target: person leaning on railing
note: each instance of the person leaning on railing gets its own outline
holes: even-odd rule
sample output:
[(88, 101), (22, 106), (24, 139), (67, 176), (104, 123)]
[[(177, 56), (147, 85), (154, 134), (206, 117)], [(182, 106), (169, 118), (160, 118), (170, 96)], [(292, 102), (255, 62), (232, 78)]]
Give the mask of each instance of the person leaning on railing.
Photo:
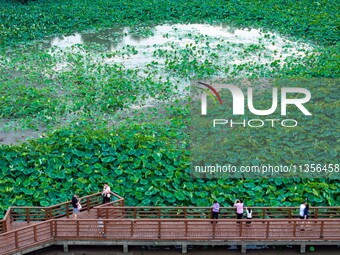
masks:
[[(243, 200), (241, 199), (237, 199), (234, 204), (234, 208), (235, 206), (236, 208), (237, 219), (242, 219), (243, 215), (243, 205), (244, 207)], [(240, 223), (239, 221), (236, 223)]]

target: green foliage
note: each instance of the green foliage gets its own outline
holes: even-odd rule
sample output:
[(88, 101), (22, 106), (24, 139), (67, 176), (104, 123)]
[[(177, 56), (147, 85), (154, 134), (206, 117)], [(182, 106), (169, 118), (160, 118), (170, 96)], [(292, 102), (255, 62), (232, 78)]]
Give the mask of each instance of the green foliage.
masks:
[[(74, 0), (44, 1), (29, 1), (27, 5), (0, 0), (0, 116), (4, 121), (25, 122), (31, 128), (37, 125), (51, 126), (47, 130), (51, 131), (46, 137), (15, 146), (0, 146), (0, 209), (5, 209), (10, 205), (38, 205), (45, 206), (69, 200), (73, 192), (86, 195), (100, 190), (104, 182), (109, 182), (113, 191), (127, 198), (127, 205), (189, 205), (208, 206), (215, 198), (224, 206), (231, 205), (238, 195), (244, 199), (247, 205), (298, 205), (306, 196), (313, 205), (340, 205), (340, 184), (339, 180), (294, 178), (288, 179), (191, 179), (189, 167), (190, 160), (188, 130), (189, 112), (186, 101), (173, 91), (179, 84), (173, 80), (208, 79), (217, 75), (228, 77), (282, 77), (289, 76), (339, 78), (338, 2), (322, 0), (318, 1), (201, 1), (157, 1), (147, 0), (137, 1), (109, 0), (79, 1)], [(144, 67), (129, 68), (120, 63), (105, 63), (115, 58), (130, 58), (139, 53), (132, 45), (116, 52), (102, 53), (102, 47), (97, 45), (71, 47), (70, 51), (43, 48), (37, 41), (53, 35), (63, 35), (86, 30), (130, 26), (132, 36), (147, 37), (153, 35), (152, 26), (167, 23), (200, 23), (204, 22), (232, 24), (236, 27), (256, 27), (272, 30), (317, 44), (305, 57), (292, 56), (282, 61), (264, 57), (265, 63), (247, 62), (229, 65), (223, 55), (232, 52), (242, 58), (254, 58), (263, 53), (263, 44), (239, 45), (223, 41), (212, 45), (209, 37), (188, 34), (186, 38), (194, 38), (196, 43), (180, 49), (172, 42), (167, 49), (156, 49), (152, 54), (156, 60)], [(314, 149), (322, 153), (317, 160), (338, 157), (338, 135), (309, 125), (307, 130), (299, 130), (300, 146), (311, 156)], [(336, 85), (314, 88), (320, 100), (326, 102), (310, 106), (312, 111), (319, 114), (327, 127), (337, 127), (337, 104), (333, 104), (338, 94)], [(251, 163), (257, 156), (266, 157), (259, 144), (268, 142), (263, 135), (239, 132), (229, 140), (235, 142), (234, 153), (230, 158), (236, 162), (243, 159), (242, 146), (255, 149), (247, 160)], [(289, 162), (284, 153), (301, 153), (295, 148), (279, 148), (291, 141), (279, 140), (271, 149), (271, 154), (275, 159)], [(131, 106), (144, 106), (146, 99), (157, 100), (155, 106), (132, 111)], [(308, 133), (311, 144), (312, 149), (302, 144)], [(114, 36), (114, 41), (123, 36), (121, 32)], [(130, 108), (131, 112), (119, 114), (125, 108)], [(241, 143), (237, 143), (239, 135), (245, 137)], [(274, 140), (275, 134), (268, 131), (268, 136)], [(169, 104), (167, 100), (175, 99), (175, 103)], [(137, 105), (143, 100), (144, 105)]]
[(9, 82), (11, 83), (3, 84), (0, 88), (0, 94), (2, 95), (0, 99), (0, 116), (4, 118), (18, 118), (27, 116), (31, 116), (35, 117), (45, 112), (53, 113), (57, 106), (58, 102), (53, 96), (49, 90), (45, 89), (36, 89), (38, 88), (24, 86), (14, 82)]
[[(247, 205), (283, 205), (287, 206), (300, 204), (302, 198), (307, 197), (313, 205), (334, 205), (340, 202), (338, 196), (340, 189), (339, 182), (335, 180), (313, 179), (248, 179), (244, 180), (230, 179), (207, 180), (197, 179), (191, 179), (189, 169), (189, 158), (187, 136), (183, 129), (183, 124), (179, 125), (172, 121), (169, 125), (149, 123), (151, 124), (124, 126), (110, 131), (104, 130), (91, 130), (81, 129), (75, 130), (63, 129), (52, 133), (49, 137), (38, 139), (29, 143), (16, 146), (2, 146), (0, 165), (2, 173), (1, 188), (1, 209), (5, 209), (8, 204), (23, 205), (40, 205), (45, 206), (67, 200), (76, 192), (83, 196), (100, 190), (103, 183), (108, 182), (114, 192), (126, 197), (128, 204), (139, 205), (190, 205), (207, 206), (216, 198), (225, 206), (231, 205), (236, 198), (236, 194), (241, 195)], [(175, 128), (178, 132), (172, 132)]]
[[(167, 192), (171, 191), (171, 195), (179, 189), (180, 183), (173, 183), (172, 178), (190, 180), (188, 173), (188, 153), (182, 143), (177, 143), (177, 139), (186, 135), (180, 132), (175, 133), (168, 130), (176, 128), (176, 124), (168, 126), (158, 126), (150, 124), (142, 125), (123, 126), (118, 129), (110, 131), (104, 130), (75, 130), (63, 129), (55, 132), (48, 137), (40, 139), (18, 146), (2, 146), (0, 165), (2, 173), (2, 183), (1, 187), (3, 210), (8, 204), (27, 205), (32, 204), (45, 206), (49, 203), (61, 202), (70, 197), (74, 192), (84, 195), (99, 191), (103, 183), (108, 182), (112, 187), (113, 191), (127, 196), (128, 201), (142, 203), (146, 198), (149, 204), (158, 204), (165, 199), (164, 204), (169, 198)], [(176, 197), (183, 200), (185, 197), (178, 193)], [(11, 197), (8, 202), (3, 199)]]

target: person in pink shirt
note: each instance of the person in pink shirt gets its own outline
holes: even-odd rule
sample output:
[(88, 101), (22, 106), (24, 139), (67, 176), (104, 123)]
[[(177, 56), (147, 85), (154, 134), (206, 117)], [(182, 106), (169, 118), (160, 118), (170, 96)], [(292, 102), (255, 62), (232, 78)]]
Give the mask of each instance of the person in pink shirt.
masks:
[[(238, 200), (236, 200), (234, 204), (234, 207), (236, 207), (237, 219), (242, 219), (243, 215), (243, 205), (244, 207), (242, 199)], [(239, 221), (236, 223), (240, 223)]]
[[(215, 200), (212, 208), (212, 219), (218, 219), (218, 215), (220, 207), (219, 202), (218, 204), (217, 200)], [(211, 223), (213, 223), (212, 221)]]

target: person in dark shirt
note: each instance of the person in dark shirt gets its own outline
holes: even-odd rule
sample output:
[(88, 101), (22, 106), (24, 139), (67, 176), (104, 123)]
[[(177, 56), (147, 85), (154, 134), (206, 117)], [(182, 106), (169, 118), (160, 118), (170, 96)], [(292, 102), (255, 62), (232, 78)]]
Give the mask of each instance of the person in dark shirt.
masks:
[(78, 198), (78, 194), (75, 194), (72, 198), (73, 215), (73, 219), (77, 219), (77, 215), (79, 212), (78, 206), (79, 204), (80, 199)]

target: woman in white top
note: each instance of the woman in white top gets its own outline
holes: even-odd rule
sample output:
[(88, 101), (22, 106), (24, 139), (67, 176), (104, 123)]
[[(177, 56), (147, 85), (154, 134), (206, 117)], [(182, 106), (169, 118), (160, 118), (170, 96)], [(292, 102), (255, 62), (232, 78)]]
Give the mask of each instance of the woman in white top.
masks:
[(102, 192), (103, 198), (103, 204), (111, 202), (110, 201), (110, 193), (111, 191), (109, 186), (106, 182), (106, 184), (104, 184), (104, 187)]
[[(250, 220), (252, 219), (252, 209), (250, 207), (246, 207), (246, 209), (247, 219)], [(248, 224), (249, 224), (252, 222), (250, 221), (245, 222)]]

